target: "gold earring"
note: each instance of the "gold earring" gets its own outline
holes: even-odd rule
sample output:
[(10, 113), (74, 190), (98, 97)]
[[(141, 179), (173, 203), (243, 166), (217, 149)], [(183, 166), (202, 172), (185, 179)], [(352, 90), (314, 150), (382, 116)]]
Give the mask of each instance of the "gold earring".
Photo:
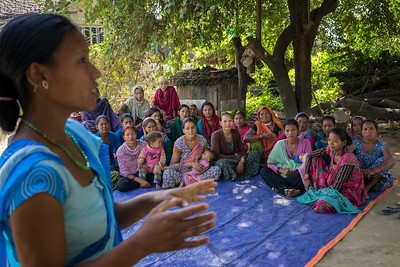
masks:
[(42, 83), (43, 88), (47, 90), (49, 85), (48, 85), (47, 81), (43, 80)]

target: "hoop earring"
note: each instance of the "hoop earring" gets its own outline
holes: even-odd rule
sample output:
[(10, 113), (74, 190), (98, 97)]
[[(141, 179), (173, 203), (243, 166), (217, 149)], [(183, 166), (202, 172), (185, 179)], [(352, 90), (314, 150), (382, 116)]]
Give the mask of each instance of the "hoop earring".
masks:
[(42, 83), (43, 88), (47, 90), (49, 86), (47, 81), (43, 80)]

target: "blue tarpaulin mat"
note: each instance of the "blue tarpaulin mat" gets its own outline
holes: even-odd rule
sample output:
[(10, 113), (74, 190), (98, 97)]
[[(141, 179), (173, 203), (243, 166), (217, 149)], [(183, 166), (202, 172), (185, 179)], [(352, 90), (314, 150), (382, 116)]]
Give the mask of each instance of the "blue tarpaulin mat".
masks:
[[(140, 261), (136, 266), (289, 266), (303, 266), (310, 262), (324, 246), (339, 235), (358, 215), (333, 214), (318, 214), (312, 211), (310, 206), (298, 204), (295, 198), (287, 198), (272, 191), (265, 183), (259, 175), (247, 181), (230, 182), (220, 181), (215, 193), (206, 197), (211, 210), (217, 212), (216, 227), (206, 234), (211, 237), (211, 243), (197, 248), (158, 254), (153, 254)], [(139, 189), (129, 192), (122, 193), (117, 191), (114, 192), (115, 201), (122, 201), (151, 190), (156, 190), (152, 189)], [(124, 239), (130, 236), (141, 225), (142, 220), (134, 225), (122, 231)], [(380, 194), (370, 195), (370, 202)]]

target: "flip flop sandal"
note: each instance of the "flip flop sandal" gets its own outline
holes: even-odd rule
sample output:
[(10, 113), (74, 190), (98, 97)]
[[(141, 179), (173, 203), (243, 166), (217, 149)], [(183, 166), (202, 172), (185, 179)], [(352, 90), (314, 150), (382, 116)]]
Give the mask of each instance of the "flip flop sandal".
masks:
[(394, 207), (388, 207), (385, 209), (380, 210), (379, 214), (380, 213), (382, 215), (390, 215), (395, 213), (400, 212), (400, 207), (392, 208)]

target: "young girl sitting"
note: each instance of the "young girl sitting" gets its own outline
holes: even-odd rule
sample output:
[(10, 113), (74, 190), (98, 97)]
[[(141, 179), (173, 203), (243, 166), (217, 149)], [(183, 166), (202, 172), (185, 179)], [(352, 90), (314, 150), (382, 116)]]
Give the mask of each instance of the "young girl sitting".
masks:
[(139, 178), (145, 180), (147, 173), (154, 173), (154, 184), (156, 185), (156, 189), (161, 189), (161, 179), (162, 171), (165, 165), (166, 161), (166, 155), (162, 145), (164, 141), (161, 133), (157, 132), (151, 132), (146, 136), (146, 140), (148, 144), (147, 146), (143, 148), (139, 156), (138, 161)]

